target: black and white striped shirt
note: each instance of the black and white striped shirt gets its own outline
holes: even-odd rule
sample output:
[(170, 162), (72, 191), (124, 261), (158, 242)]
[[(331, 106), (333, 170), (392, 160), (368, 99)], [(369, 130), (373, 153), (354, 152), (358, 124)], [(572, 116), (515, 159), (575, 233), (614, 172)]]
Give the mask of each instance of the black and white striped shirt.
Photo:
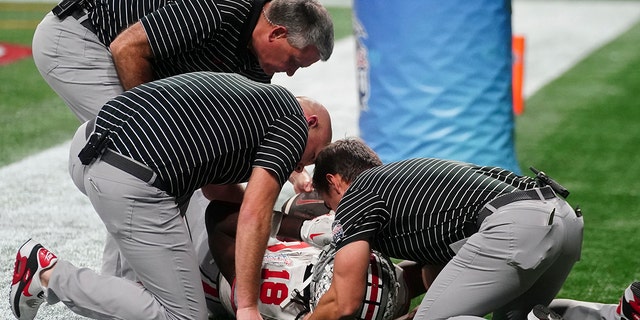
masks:
[(392, 257), (430, 264), (442, 264), (450, 260), (454, 254), (448, 246), (477, 232), (477, 213), (484, 204), (499, 196), (519, 189), (526, 190), (537, 186), (532, 178), (519, 176), (509, 171), (494, 167), (481, 167), (466, 163), (437, 159), (421, 158), (401, 161), (373, 168), (363, 172), (353, 182), (341, 200), (336, 212), (336, 222), (334, 226), (334, 238), (338, 248), (357, 240), (368, 240), (373, 248)]
[(157, 173), (169, 194), (180, 198), (207, 184), (227, 184), (247, 182), (253, 167), (261, 167), (273, 172), (282, 186), (293, 171), (304, 151), (308, 134), (308, 126), (302, 110), (294, 95), (281, 86), (254, 82), (236, 74), (198, 72), (180, 75), (144, 84), (122, 94), (108, 102), (99, 113), (96, 122), (96, 133), (106, 133), (109, 141), (107, 147), (112, 150), (146, 165)]
[(89, 17), (101, 42), (108, 46), (121, 31), (140, 20), (147, 34), (154, 56), (153, 67), (157, 79), (184, 73), (198, 71), (211, 71), (241, 74), (255, 81), (268, 83), (272, 77), (264, 73), (256, 58), (248, 49), (248, 45), (264, 4), (265, 0), (85, 0), (89, 13)]

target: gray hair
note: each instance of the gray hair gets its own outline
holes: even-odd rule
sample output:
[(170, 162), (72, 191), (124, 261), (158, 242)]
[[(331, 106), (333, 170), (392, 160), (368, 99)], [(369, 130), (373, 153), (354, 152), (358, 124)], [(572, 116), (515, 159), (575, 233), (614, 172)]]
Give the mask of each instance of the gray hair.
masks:
[(302, 49), (310, 45), (315, 46), (318, 50), (322, 61), (328, 60), (332, 53), (334, 44), (334, 32), (332, 19), (327, 10), (316, 0), (273, 0), (268, 10), (265, 14), (270, 21), (277, 25), (285, 26), (288, 31), (287, 40), (295, 48)]

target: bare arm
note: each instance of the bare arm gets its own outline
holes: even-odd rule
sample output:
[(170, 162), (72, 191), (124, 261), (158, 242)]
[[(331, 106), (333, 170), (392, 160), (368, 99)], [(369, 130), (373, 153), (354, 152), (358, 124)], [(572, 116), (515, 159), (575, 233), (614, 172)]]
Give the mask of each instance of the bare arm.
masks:
[(433, 282), (438, 275), (444, 267), (443, 265), (426, 265), (422, 267), (422, 278), (424, 287), (426, 292)]
[(236, 280), (238, 304), (237, 319), (261, 319), (258, 310), (257, 304), (259, 296), (260, 272), (269, 234), (271, 228), (272, 210), (281, 187), (274, 175), (265, 169), (261, 168), (254, 168), (248, 183), (239, 215), (236, 236)]
[(204, 196), (209, 200), (220, 200), (228, 202), (238, 203), (242, 203), (243, 198), (245, 190), (242, 185), (238, 184), (230, 185), (222, 185), (208, 184), (201, 188)]
[(125, 30), (114, 39), (110, 46), (111, 51), (115, 67), (124, 90), (128, 90), (138, 85), (154, 80), (154, 75), (151, 66), (151, 62), (153, 55), (146, 33), (140, 22), (137, 22)]
[[(442, 268), (440, 267), (429, 265), (421, 265), (413, 261), (405, 260), (398, 263), (397, 265), (402, 268), (403, 272), (402, 273), (403, 279), (408, 291), (408, 297), (412, 299), (426, 292), (428, 288)], [(423, 277), (428, 276), (428, 281)], [(429, 275), (424, 273), (432, 272)]]
[(369, 243), (361, 240), (349, 244), (339, 250), (335, 256), (334, 265), (334, 272), (332, 282), (328, 291), (323, 295), (315, 309), (308, 319), (337, 319), (350, 318), (358, 310), (361, 305), (365, 292), (367, 269), (369, 264), (370, 248)]

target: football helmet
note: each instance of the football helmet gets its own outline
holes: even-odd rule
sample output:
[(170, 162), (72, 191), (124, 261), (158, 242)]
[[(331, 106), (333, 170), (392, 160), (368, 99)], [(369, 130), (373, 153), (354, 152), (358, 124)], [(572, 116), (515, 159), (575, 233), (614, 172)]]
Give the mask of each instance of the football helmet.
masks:
[[(362, 305), (356, 315), (357, 319), (374, 320), (381, 320), (394, 319), (398, 303), (397, 303), (399, 287), (394, 266), (389, 258), (374, 250), (371, 251), (365, 294)], [(319, 257), (318, 262), (314, 267), (310, 287), (311, 299), (310, 304), (312, 311), (324, 293), (329, 289), (332, 280), (334, 259), (336, 251), (335, 246), (332, 244), (324, 248)]]

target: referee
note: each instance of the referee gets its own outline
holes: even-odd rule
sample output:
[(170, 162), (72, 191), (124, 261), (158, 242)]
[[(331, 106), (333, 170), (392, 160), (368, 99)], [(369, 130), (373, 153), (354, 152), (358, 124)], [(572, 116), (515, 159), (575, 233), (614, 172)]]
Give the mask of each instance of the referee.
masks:
[[(71, 144), (70, 173), (75, 184), (89, 199), (141, 284), (115, 276), (100, 275), (90, 270), (81, 269), (62, 259), (49, 269), (39, 264), (34, 242), (27, 242), (19, 252), (15, 271), (42, 276), (28, 284), (22, 275), (16, 276), (11, 296), (13, 313), (35, 314), (39, 305), (28, 299), (40, 298), (43, 289), (49, 303), (62, 302), (78, 314), (95, 319), (207, 319), (207, 312), (196, 256), (181, 214), (184, 202), (196, 190), (206, 184), (226, 185), (247, 182), (238, 220), (236, 265), (243, 267), (237, 270), (238, 316), (257, 307), (260, 270), (270, 228), (272, 210), (281, 187), (291, 172), (313, 163), (318, 152), (331, 141), (330, 116), (323, 106), (308, 98), (296, 97), (280, 86), (255, 82), (234, 74), (198, 72), (163, 79), (139, 86), (116, 97), (103, 107), (94, 123), (90, 121), (79, 128)], [(15, 290), (21, 286), (31, 291)]]
[(383, 165), (375, 153), (361, 141), (348, 139), (334, 142), (317, 156), (313, 178), (314, 186), (332, 209), (337, 209), (333, 226), (334, 240), (338, 250), (335, 259), (333, 283), (308, 319), (333, 319), (355, 314), (362, 298), (369, 251), (373, 248), (391, 257), (414, 261), (422, 265), (428, 290), (414, 318), (432, 320), (463, 316), (455, 319), (478, 319), (493, 312), (493, 319), (525, 319), (530, 310), (537, 304), (547, 305), (560, 289), (574, 264), (581, 255), (583, 219), (548, 186), (539, 187), (536, 179), (520, 176), (500, 168), (479, 166), (460, 162), (426, 158), (410, 159)]

